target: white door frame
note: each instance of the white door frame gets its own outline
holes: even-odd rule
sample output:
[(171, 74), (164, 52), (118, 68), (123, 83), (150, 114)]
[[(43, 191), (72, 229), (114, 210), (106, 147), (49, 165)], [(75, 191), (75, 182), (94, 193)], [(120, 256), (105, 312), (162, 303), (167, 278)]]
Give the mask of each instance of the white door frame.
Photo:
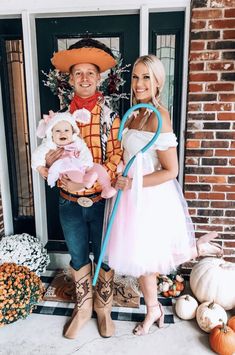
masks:
[[(22, 0), (16, 4), (14, 0), (1, 0), (0, 18), (14, 18), (21, 17), (22, 21), (24, 50), (27, 99), (30, 140), (30, 148), (32, 152), (37, 147), (36, 130), (37, 124), (41, 117), (39, 95), (38, 67), (37, 58), (35, 18), (54, 17), (85, 16), (110, 15), (133, 14), (139, 13), (140, 17), (140, 55), (148, 54), (148, 42), (149, 12), (161, 12), (184, 11), (185, 15), (184, 42), (183, 67), (182, 80), (182, 104), (179, 161), (180, 171), (179, 176), (179, 181), (182, 185), (183, 181), (184, 161), (184, 135), (186, 119), (187, 84), (190, 18), (190, 0), (168, 0), (162, 1), (142, 0), (129, 0), (127, 4), (125, 0), (119, 0), (118, 3), (110, 4), (108, 0), (99, 1), (100, 6), (97, 6), (96, 0), (88, 0), (84, 1), (85, 5), (77, 5), (77, 1), (73, 0), (66, 0), (66, 5), (64, 0), (40, 0), (42, 1)], [(33, 188), (36, 230), (36, 234), (45, 245), (48, 239), (45, 194), (45, 189), (44, 182), (37, 173), (33, 172)], [(5, 169), (8, 171), (7, 167), (6, 154), (0, 154), (0, 179), (2, 194), (3, 213), (4, 217), (5, 234), (8, 235), (13, 232), (13, 226), (11, 208), (11, 200), (9, 186), (9, 176)], [(0, 122), (2, 128), (4, 126), (2, 102), (0, 98)], [(0, 152), (6, 151), (5, 139), (0, 139)]]

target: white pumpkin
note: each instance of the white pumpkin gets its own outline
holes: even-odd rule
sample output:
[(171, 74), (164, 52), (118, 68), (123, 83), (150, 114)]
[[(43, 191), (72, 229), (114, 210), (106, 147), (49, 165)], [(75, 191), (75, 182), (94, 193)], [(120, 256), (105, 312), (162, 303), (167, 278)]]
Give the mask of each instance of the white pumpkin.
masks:
[(198, 308), (198, 303), (196, 299), (191, 296), (187, 294), (179, 297), (176, 302), (175, 307), (176, 315), (177, 313), (178, 317), (185, 320), (189, 320), (195, 318), (196, 314), (197, 306)]
[(202, 330), (208, 333), (216, 326), (222, 324), (227, 324), (227, 315), (225, 310), (219, 305), (213, 302), (204, 302), (197, 308), (196, 315), (196, 319), (199, 326)]
[(207, 301), (213, 301), (218, 304), (222, 306), (225, 310), (229, 310), (235, 307), (235, 264), (224, 260), (220, 258), (207, 257), (199, 261), (192, 269), (190, 276), (190, 286), (193, 293), (200, 303)]

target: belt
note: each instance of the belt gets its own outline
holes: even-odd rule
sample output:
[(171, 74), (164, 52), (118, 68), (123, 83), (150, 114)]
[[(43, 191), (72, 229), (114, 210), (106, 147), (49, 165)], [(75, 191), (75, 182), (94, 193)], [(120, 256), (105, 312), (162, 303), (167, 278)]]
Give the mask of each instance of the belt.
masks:
[(100, 201), (102, 198), (100, 193), (98, 194), (89, 195), (85, 196), (74, 195), (61, 190), (60, 191), (60, 196), (65, 199), (70, 201), (78, 203), (80, 206), (85, 207), (90, 207), (96, 202)]

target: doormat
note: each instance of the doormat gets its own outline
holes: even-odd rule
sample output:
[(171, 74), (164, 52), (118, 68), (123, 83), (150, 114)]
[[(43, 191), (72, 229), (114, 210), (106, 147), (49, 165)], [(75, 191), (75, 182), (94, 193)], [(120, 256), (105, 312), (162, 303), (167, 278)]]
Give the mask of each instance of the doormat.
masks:
[[(38, 303), (37, 308), (33, 310), (33, 313), (40, 314), (52, 315), (71, 316), (74, 308), (74, 304), (73, 287), (70, 280), (69, 287), (59, 286), (56, 294), (57, 299), (50, 297), (52, 289), (48, 287), (52, 287), (54, 278), (57, 284), (61, 277), (61, 271), (55, 275), (54, 271), (47, 270), (45, 274), (41, 278), (47, 291), (46, 291), (43, 302)], [(122, 285), (116, 288), (115, 304), (114, 302), (111, 315), (113, 320), (118, 320), (140, 322), (144, 319), (146, 311), (146, 307), (144, 302), (144, 298), (138, 295), (138, 307), (137, 304), (137, 296), (135, 299), (136, 290), (129, 292), (128, 288), (126, 289)], [(164, 308), (165, 316), (164, 320), (165, 324), (170, 324), (174, 323), (174, 319), (172, 305), (172, 299), (170, 298), (159, 297), (158, 300)], [(94, 312), (91, 318), (96, 318), (96, 314)], [(131, 284), (129, 287), (134, 288)], [(47, 293), (48, 289), (50, 292)], [(119, 304), (121, 303), (125, 306)]]
[[(139, 308), (140, 304), (140, 294), (138, 289), (138, 285), (136, 279), (118, 276), (115, 276), (114, 283), (114, 291), (113, 306), (122, 307)], [(71, 278), (67, 273), (62, 270), (57, 272), (47, 288), (43, 298), (44, 301), (72, 302), (75, 303), (76, 299), (75, 290), (74, 284)]]

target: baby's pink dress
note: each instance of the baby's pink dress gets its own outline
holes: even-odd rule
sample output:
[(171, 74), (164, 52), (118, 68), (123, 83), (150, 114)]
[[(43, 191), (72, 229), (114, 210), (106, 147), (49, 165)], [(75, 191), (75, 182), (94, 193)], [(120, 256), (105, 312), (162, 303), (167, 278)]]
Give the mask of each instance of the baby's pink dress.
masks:
[[(132, 166), (128, 175), (133, 178), (132, 189), (122, 192), (113, 226), (111, 232), (110, 239), (107, 250), (106, 260), (111, 268), (112, 268), (119, 274), (129, 275), (137, 277), (151, 273), (156, 272), (167, 274), (174, 270), (178, 265), (191, 259), (195, 254), (195, 239), (193, 226), (188, 211), (186, 202), (182, 194), (181, 188), (176, 179), (151, 187), (142, 187), (143, 180), (142, 176), (161, 169), (157, 154), (157, 150), (161, 151), (177, 146), (176, 136), (170, 132), (168, 133), (161, 133), (154, 145), (144, 153), (139, 153), (136, 158)], [(132, 156), (136, 153), (152, 139), (153, 133), (144, 131), (140, 131), (133, 129), (125, 129), (123, 133), (124, 163), (126, 164)], [(112, 209), (111, 202), (106, 209), (106, 224)], [(115, 200), (113, 198), (112, 205)]]

